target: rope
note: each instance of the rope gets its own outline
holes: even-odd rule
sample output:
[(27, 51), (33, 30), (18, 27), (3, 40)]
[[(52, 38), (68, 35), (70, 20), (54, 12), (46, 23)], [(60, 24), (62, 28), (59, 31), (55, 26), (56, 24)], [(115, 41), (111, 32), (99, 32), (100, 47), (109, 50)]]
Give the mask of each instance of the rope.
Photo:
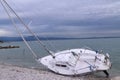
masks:
[(19, 20), (26, 28), (36, 39), (40, 45), (42, 45), (47, 52), (54, 58), (55, 57), (53, 53), (41, 42), (36, 34), (29, 29), (29, 28), (23, 21), (16, 13), (9, 5), (5, 0), (3, 0), (4, 2), (8, 7), (16, 16)]
[(94, 66), (92, 65), (88, 62), (84, 60), (84, 62), (85, 62), (90, 65), (89, 67), (91, 71), (94, 71), (94, 68), (96, 68), (95, 64)]
[[(19, 30), (16, 24), (15, 24), (15, 21), (13, 20), (6, 7), (5, 6), (6, 5), (6, 2), (5, 5), (2, 3), (2, 0), (0, 0), (1, 3), (4, 9), (9, 17), (9, 18), (13, 24), (13, 26), (14, 26), (17, 32), (18, 32), (22, 39), (22, 38), (26, 45), (32, 53), (35, 59), (37, 59), (37, 56), (33, 50), (32, 49), (29, 45), (22, 34)], [(4, 0), (3, 1), (4, 1)]]

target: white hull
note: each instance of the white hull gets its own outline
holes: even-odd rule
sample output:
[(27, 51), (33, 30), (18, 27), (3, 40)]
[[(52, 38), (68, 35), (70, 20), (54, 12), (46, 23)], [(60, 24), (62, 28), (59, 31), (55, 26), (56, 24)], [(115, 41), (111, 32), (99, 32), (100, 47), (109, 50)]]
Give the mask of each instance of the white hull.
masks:
[(55, 58), (54, 58), (50, 55), (42, 58), (37, 61), (41, 62), (44, 65), (49, 69), (57, 73), (64, 75), (77, 75), (90, 72), (97, 71), (102, 71), (110, 69), (111, 65), (109, 58), (105, 58), (108, 57), (103, 54), (96, 53), (96, 52), (91, 50), (85, 49), (72, 49), (70, 50), (66, 50), (55, 53)]

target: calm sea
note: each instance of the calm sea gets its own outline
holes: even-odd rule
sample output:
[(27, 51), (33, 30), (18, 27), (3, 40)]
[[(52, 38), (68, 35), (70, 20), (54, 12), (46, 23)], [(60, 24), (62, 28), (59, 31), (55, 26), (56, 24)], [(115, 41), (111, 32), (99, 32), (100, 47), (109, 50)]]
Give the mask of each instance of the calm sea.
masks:
[[(119, 75), (120, 73), (120, 38), (110, 38), (108, 39), (85, 39), (63, 40), (57, 40), (43, 41), (46, 46), (51, 50), (55, 52), (67, 49), (75, 48), (88, 47), (89, 47), (94, 50), (103, 50), (105, 54), (106, 53), (109, 53), (111, 58), (112, 64), (112, 69), (108, 71), (111, 73), (114, 73), (114, 75)], [(41, 64), (39, 64), (34, 60), (32, 55), (31, 54), (31, 53), (27, 48), (23, 42), (8, 42), (0, 44), (0, 46), (4, 46), (11, 45), (20, 46), (20, 48), (12, 49), (0, 49), (0, 62), (3, 62), (15, 65), (23, 66), (27, 67), (44, 68)], [(29, 43), (34, 51), (35, 51), (38, 56), (41, 57), (48, 55), (48, 54), (42, 47), (38, 45), (39, 44), (35, 42), (37, 41), (33, 41), (29, 42)]]

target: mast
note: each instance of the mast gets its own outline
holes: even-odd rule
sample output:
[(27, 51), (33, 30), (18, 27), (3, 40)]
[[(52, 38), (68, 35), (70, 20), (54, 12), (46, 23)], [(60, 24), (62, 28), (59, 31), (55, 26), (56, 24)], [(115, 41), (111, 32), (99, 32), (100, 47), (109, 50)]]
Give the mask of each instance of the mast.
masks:
[[(24, 22), (18, 15), (10, 6), (5, 0), (1, 0), (1, 3), (8, 15), (15, 27), (16, 26), (17, 27), (15, 24), (14, 20), (12, 19), (9, 13), (6, 8), (3, 4), (2, 1), (4, 2), (4, 3), (14, 14), (23, 25), (36, 39), (41, 46), (42, 44), (42, 46), (45, 50), (46, 51), (54, 58), (56, 57), (54, 56), (53, 52), (52, 52), (46, 47), (47, 46), (42, 43), (44, 42), (41, 42), (36, 34), (29, 29), (28, 24), (27, 26)], [(25, 42), (23, 38), (25, 37), (23, 36), (24, 37), (21, 36), (24, 42), (26, 43), (27, 41), (25, 39)], [(19, 34), (21, 34), (20, 32)], [(18, 31), (18, 30), (17, 29), (17, 31)]]

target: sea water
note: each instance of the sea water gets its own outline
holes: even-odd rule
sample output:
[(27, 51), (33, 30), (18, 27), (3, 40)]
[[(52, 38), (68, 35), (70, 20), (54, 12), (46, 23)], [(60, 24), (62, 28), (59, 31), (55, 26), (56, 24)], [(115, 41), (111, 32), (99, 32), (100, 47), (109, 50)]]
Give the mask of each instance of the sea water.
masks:
[[(110, 55), (111, 60), (112, 64), (112, 68), (108, 71), (111, 73), (115, 75), (119, 75), (120, 73), (120, 38), (108, 38), (106, 39), (79, 39), (63, 40), (52, 40), (46, 41), (46, 40), (42, 42), (51, 50), (51, 51), (56, 52), (63, 50), (75, 48), (88, 47), (94, 50), (103, 50), (104, 53), (109, 53)], [(20, 48), (8, 49), (0, 49), (0, 62), (8, 63), (10, 64), (22, 66), (29, 67), (41, 68), (42, 69), (45, 67), (35, 61), (31, 53), (24, 43), (22, 42), (4, 42), (6, 43), (1, 43), (0, 46), (7, 46), (9, 45), (20, 46)], [(44, 49), (42, 46), (38, 45), (39, 44), (35, 41), (29, 41), (29, 43), (31, 47), (37, 55), (37, 56), (41, 58), (42, 57), (47, 56), (45, 55), (49, 55)]]

